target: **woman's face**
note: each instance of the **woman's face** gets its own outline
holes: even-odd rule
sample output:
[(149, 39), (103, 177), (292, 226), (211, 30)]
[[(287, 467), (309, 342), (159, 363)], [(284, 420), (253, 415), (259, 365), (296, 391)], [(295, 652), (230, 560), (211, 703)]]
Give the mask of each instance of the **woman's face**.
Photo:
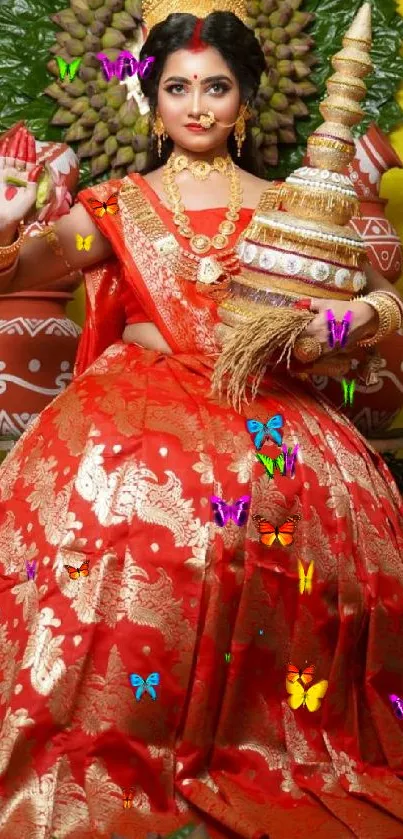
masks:
[(215, 124), (209, 129), (193, 132), (187, 125), (198, 120), (200, 115), (212, 110), (217, 121), (226, 125), (234, 124), (239, 113), (240, 101), (240, 93), (239, 84), (220, 54), (215, 48), (208, 46), (203, 51), (195, 52), (183, 48), (168, 55), (160, 80), (158, 92), (158, 110), (162, 118), (167, 133), (173, 141), (174, 146), (196, 153), (205, 153), (219, 146), (226, 146), (226, 141), (233, 128)]

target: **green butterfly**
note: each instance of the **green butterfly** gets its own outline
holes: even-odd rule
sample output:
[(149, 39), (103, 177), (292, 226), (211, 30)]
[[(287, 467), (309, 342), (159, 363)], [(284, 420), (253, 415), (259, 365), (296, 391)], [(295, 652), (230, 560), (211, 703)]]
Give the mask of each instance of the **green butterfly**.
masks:
[(69, 65), (61, 56), (56, 56), (56, 59), (58, 66), (61, 80), (63, 81), (66, 75), (66, 72), (71, 81), (73, 80), (78, 70), (81, 63), (82, 59), (81, 57), (74, 59)]
[(260, 453), (256, 453), (256, 457), (262, 462), (266, 469), (269, 475), (269, 478), (273, 478), (276, 467), (281, 474), (285, 473), (284, 472), (285, 462), (284, 453), (279, 454), (276, 458), (272, 458), (267, 456)]
[(344, 379), (342, 379), (341, 385), (342, 383), (344, 402), (345, 407), (348, 403), (352, 406), (355, 390), (355, 379), (350, 382)]

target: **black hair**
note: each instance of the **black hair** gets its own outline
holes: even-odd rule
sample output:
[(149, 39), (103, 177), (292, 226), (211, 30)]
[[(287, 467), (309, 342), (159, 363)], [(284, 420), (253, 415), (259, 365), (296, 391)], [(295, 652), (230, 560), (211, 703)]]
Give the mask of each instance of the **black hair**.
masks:
[[(215, 11), (204, 18), (199, 35), (202, 42), (218, 50), (238, 82), (240, 89), (241, 104), (246, 103), (253, 107), (265, 66), (264, 54), (254, 33), (233, 12)], [(173, 52), (187, 47), (192, 37), (198, 18), (191, 14), (173, 13), (152, 28), (140, 52), (140, 60), (153, 56), (155, 60), (145, 78), (139, 77), (142, 92), (148, 98), (151, 112), (151, 118), (155, 118), (158, 94), (158, 86), (167, 57)], [(265, 178), (265, 168), (259, 152), (254, 142), (250, 121), (246, 121), (246, 137), (241, 149), (241, 154), (238, 159), (236, 144), (232, 130), (228, 138), (228, 151), (234, 161), (243, 169), (260, 177)], [(161, 159), (157, 154), (156, 142), (152, 142), (148, 162), (143, 174), (152, 171), (165, 163), (172, 151), (173, 143), (169, 137), (162, 145)]]

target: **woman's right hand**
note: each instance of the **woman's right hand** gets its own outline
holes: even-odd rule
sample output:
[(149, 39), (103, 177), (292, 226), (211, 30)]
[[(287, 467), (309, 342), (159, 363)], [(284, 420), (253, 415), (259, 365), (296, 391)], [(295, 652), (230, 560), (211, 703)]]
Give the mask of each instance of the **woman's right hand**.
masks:
[(23, 220), (35, 203), (37, 191), (37, 181), (43, 169), (43, 165), (38, 165), (36, 160), (35, 139), (22, 124), (15, 132), (11, 130), (0, 142), (0, 247), (10, 244), (14, 239), (19, 222)]

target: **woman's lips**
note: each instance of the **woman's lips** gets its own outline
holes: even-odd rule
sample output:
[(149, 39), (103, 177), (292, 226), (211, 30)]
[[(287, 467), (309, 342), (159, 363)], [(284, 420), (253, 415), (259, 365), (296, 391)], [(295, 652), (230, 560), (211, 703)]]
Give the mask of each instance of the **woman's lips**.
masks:
[(203, 128), (201, 125), (197, 124), (189, 124), (185, 126), (188, 130), (196, 132), (204, 132), (208, 129)]

